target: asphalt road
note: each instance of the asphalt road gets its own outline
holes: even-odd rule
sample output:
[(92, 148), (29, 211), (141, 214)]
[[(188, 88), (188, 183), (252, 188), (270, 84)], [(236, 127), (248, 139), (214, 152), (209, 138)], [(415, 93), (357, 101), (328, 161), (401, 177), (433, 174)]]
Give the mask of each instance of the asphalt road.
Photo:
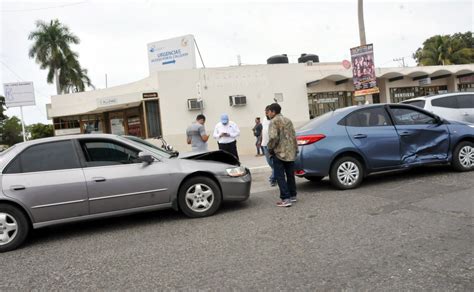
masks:
[(0, 290), (137, 290), (141, 289), (216, 290), (281, 290), (286, 291), (341, 290), (413, 290), (474, 291), (474, 271), (473, 252), (474, 246), (473, 217), (474, 195), (474, 173), (454, 173), (447, 167), (429, 167), (400, 174), (382, 175), (370, 178), (359, 188), (352, 191), (335, 191), (326, 179), (319, 184), (298, 180), (299, 202), (290, 208), (279, 208), (274, 205), (277, 199), (277, 189), (268, 187), (264, 174), (255, 174), (252, 198), (244, 203), (225, 205), (221, 211), (213, 217), (191, 220), (173, 211), (163, 211), (36, 230), (21, 249), (0, 255)]

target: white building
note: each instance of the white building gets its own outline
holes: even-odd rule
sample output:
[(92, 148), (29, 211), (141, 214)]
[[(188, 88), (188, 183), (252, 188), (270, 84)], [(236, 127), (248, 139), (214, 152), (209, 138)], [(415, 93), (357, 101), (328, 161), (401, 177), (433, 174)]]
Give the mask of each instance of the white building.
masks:
[[(446, 92), (474, 90), (474, 65), (433, 66), (394, 68), (377, 68), (376, 73), (380, 94), (364, 97), (353, 97), (352, 69), (345, 69), (341, 63), (298, 64), (274, 64), (168, 71), (153, 73), (145, 79), (132, 83), (105, 89), (53, 96), (48, 112), (54, 123), (56, 135), (92, 132), (99, 132), (134, 135), (146, 138), (151, 138), (163, 135), (167, 141), (181, 151), (190, 151), (190, 146), (186, 144), (185, 130), (202, 110), (207, 119), (206, 130), (211, 133), (221, 114), (228, 113), (231, 119), (239, 125), (241, 133), (238, 143), (239, 153), (255, 153), (255, 139), (251, 130), (254, 125), (254, 117), (264, 117), (264, 107), (276, 100), (282, 105), (282, 113), (289, 118), (298, 126), (319, 115), (332, 109), (367, 102), (396, 102), (413, 97)], [(217, 149), (217, 143), (211, 138), (209, 142), (210, 149)], [(198, 98), (202, 98), (203, 110), (199, 109)]]

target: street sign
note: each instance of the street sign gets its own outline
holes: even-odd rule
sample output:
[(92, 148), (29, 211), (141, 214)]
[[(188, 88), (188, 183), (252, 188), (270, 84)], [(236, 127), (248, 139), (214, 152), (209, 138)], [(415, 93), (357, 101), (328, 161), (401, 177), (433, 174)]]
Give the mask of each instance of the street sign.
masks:
[(192, 69), (196, 68), (195, 44), (193, 35), (187, 35), (179, 37), (147, 44), (149, 67), (149, 72), (166, 71), (184, 69)]
[(318, 105), (319, 104), (328, 103), (333, 103), (338, 102), (339, 98), (335, 97), (337, 98), (322, 98), (317, 100)]
[(430, 85), (431, 83), (431, 78), (429, 77), (424, 78), (419, 80), (419, 85), (421, 86)]
[(4, 85), (5, 101), (7, 108), (16, 107), (35, 105), (35, 99), (33, 82), (17, 82), (15, 83), (5, 83)]

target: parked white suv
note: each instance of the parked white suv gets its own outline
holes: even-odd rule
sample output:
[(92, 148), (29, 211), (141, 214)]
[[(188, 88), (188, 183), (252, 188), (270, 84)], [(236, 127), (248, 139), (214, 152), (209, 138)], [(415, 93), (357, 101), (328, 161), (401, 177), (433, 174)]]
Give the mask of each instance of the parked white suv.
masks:
[(442, 117), (448, 120), (459, 121), (463, 122), (474, 123), (474, 92), (459, 92), (455, 93), (452, 93), (430, 96), (415, 98), (403, 101), (402, 103), (408, 104), (422, 108)]

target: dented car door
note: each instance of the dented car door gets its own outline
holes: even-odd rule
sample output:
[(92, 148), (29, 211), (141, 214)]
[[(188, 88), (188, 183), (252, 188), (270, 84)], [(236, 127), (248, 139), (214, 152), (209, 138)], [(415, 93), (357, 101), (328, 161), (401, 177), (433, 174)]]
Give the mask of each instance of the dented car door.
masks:
[(445, 161), (448, 159), (449, 143), (450, 143), (448, 127), (434, 116), (426, 112), (409, 106), (399, 105), (390, 105), (390, 111), (398, 134), (400, 138), (400, 147), (402, 164), (408, 165), (431, 162)]

